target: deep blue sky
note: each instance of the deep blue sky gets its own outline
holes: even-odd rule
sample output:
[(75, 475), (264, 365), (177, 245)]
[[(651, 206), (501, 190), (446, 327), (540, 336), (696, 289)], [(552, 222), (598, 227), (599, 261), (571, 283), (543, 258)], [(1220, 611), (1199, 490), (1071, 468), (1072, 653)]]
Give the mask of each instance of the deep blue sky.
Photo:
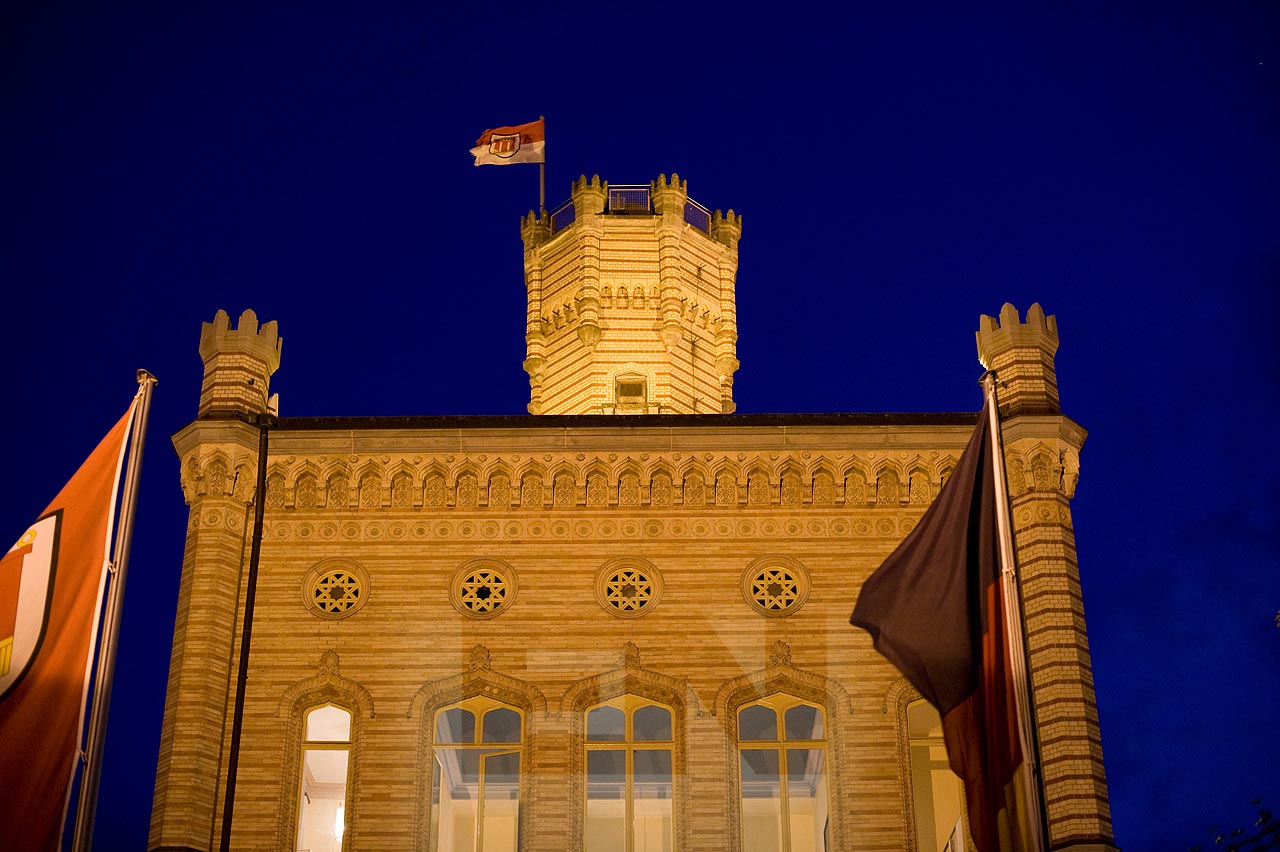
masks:
[(5, 305), (0, 367), (9, 395), (0, 536), (14, 541), (128, 403), (137, 366), (158, 374), (98, 822), (99, 850), (145, 848), (186, 517), (168, 436), (194, 417), (200, 384), (199, 328), (219, 307), (280, 321), (284, 363), (273, 384), (286, 415), (523, 413), (527, 395), (519, 215), (537, 204), (537, 168), (473, 168), (466, 149), (489, 126), (549, 117), (548, 205), (562, 200), (579, 172), (629, 184), (678, 170), (699, 202), (745, 215), (738, 288), (741, 367), (734, 390), (741, 412), (975, 410), (981, 405), (973, 336), (979, 314), (1038, 301), (1060, 321), (1058, 368), (1063, 410), (1090, 430), (1074, 511), (1117, 841), (1127, 851), (1179, 849), (1207, 840), (1210, 825), (1245, 818), (1255, 795), (1280, 805), (1280, 457), (1273, 446), (1280, 364), (1275, 327), (1280, 266), (1280, 9), (1273, 3), (1072, 4), (1010, 7), (779, 4), (767, 14), (739, 4), (478, 5), (382, 4), (79, 4), (11, 3), (0, 14), (0, 276)]

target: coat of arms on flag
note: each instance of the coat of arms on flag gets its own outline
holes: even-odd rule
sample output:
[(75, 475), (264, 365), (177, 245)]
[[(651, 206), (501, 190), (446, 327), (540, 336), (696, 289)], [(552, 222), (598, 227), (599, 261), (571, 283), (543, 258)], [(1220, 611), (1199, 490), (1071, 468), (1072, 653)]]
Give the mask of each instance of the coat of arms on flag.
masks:
[(543, 119), (525, 124), (488, 129), (481, 135), (470, 152), (475, 158), (475, 165), (503, 165), (521, 163), (545, 163), (545, 123)]
[(19, 681), (38, 651), (47, 626), (50, 598), (56, 564), (61, 515), (59, 510), (37, 521), (0, 560), (0, 700)]

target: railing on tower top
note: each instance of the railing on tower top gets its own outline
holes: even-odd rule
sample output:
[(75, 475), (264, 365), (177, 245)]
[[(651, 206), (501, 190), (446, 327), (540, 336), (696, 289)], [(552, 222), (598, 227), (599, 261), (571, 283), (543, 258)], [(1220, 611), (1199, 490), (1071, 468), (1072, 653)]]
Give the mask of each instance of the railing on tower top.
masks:
[[(609, 187), (605, 215), (650, 215), (653, 211), (649, 185), (618, 185)], [(683, 214), (684, 221), (705, 233), (710, 232), (712, 214), (707, 208), (687, 198)], [(550, 230), (553, 235), (563, 230), (576, 220), (576, 212), (572, 200), (567, 200), (549, 213)]]

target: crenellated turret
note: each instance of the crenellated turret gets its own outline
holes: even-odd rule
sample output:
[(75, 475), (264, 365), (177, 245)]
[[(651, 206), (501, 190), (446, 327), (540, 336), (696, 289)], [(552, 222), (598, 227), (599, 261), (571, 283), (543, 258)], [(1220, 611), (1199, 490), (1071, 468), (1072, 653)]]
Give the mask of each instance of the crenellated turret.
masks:
[(986, 369), (995, 372), (1000, 385), (999, 398), (1001, 414), (1007, 416), (1023, 414), (1055, 414), (1060, 412), (1054, 358), (1059, 342), (1056, 317), (1046, 315), (1038, 302), (1028, 309), (1025, 323), (1020, 320), (1019, 311), (1011, 304), (1005, 303), (998, 319), (985, 315), (980, 318), (980, 327), (976, 334), (979, 360)]
[(574, 180), (570, 200), (540, 218), (530, 214), (521, 220), (527, 300), (525, 371), (529, 373), (531, 394), (528, 410), (536, 414), (619, 413), (732, 413), (732, 380), (737, 367), (736, 281), (740, 219), (734, 212), (716, 214), (689, 198), (687, 182), (674, 173), (643, 185), (612, 185), (596, 176)]
[(250, 309), (242, 313), (235, 328), (231, 328), (228, 313), (219, 309), (212, 323), (206, 322), (202, 327), (199, 351), (204, 363), (204, 374), (198, 413), (201, 417), (213, 412), (267, 413), (269, 406), (269, 380), (279, 366), (282, 341), (278, 334), (276, 321), (272, 321), (259, 326), (256, 314)]

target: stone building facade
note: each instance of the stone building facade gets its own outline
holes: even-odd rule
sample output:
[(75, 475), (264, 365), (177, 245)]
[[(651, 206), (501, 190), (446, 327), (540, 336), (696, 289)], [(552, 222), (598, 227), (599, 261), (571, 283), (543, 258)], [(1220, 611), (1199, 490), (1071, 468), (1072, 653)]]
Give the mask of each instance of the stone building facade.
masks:
[[(241, 850), (733, 850), (936, 850), (964, 846), (962, 806), (937, 735), (936, 716), (848, 621), (860, 584), (912, 529), (949, 474), (975, 423), (975, 414), (734, 415), (738, 216), (701, 208), (676, 176), (640, 188), (576, 181), (570, 206), (524, 220), (530, 414), (524, 417), (282, 418), (270, 430), (264, 527), (231, 848)], [(149, 846), (153, 850), (212, 850), (219, 841), (253, 509), (259, 428), (282, 349), (276, 327), (246, 311), (233, 328), (225, 312), (205, 325), (199, 346), (206, 368), (197, 419), (174, 436), (190, 511)], [(1058, 342), (1055, 318), (1006, 306), (998, 318), (982, 317), (977, 335), (980, 360), (1002, 379), (1002, 414), (1053, 849), (1110, 850), (1113, 845), (1070, 512), (1085, 431), (1059, 412), (1053, 358)]]

